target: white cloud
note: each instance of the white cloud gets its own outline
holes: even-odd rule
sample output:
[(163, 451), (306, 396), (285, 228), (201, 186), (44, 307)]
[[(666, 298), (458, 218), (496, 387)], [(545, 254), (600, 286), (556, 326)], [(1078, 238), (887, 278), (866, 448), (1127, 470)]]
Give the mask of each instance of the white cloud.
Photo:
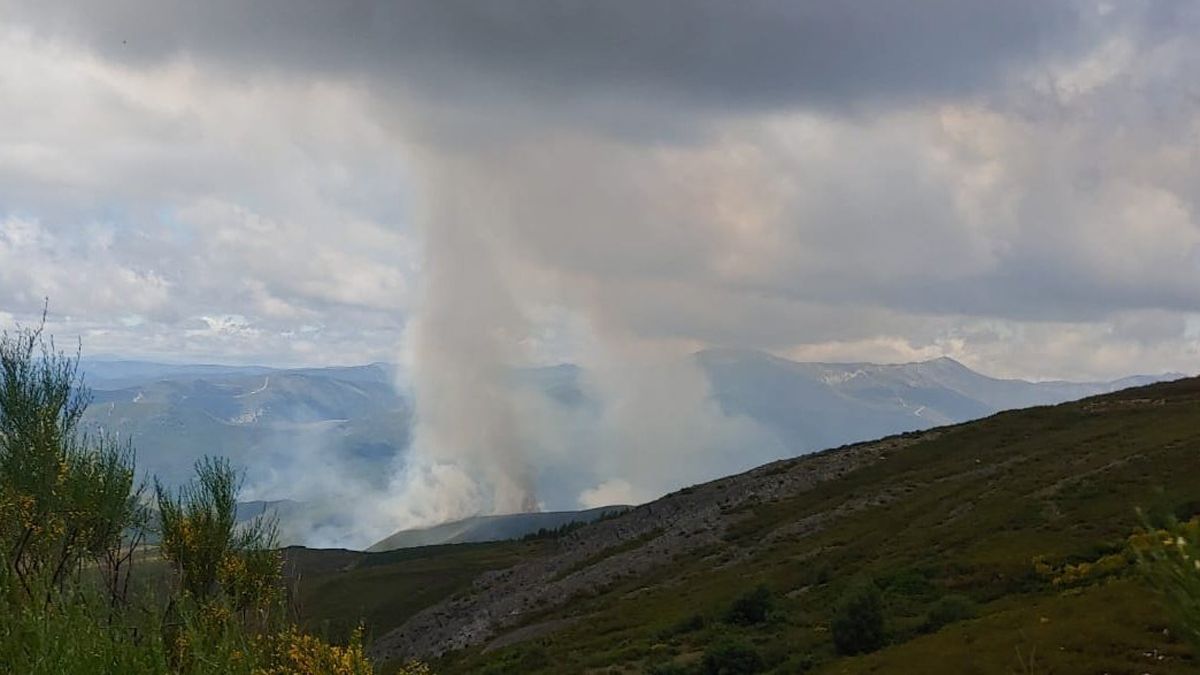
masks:
[(38, 311), (46, 298), (62, 298), (55, 308), (56, 312), (77, 315), (92, 313), (153, 312), (167, 304), (172, 283), (153, 268), (124, 258), (119, 252), (113, 229), (99, 226), (83, 226), (72, 232), (55, 232), (35, 220), (10, 216), (0, 219), (0, 302), (25, 314)]
[[(0, 298), (17, 319), (31, 321), (48, 297), (52, 317), (64, 336), (84, 335), (86, 352), (120, 352), (135, 356), (271, 362), (333, 362), (392, 359), (408, 306), (415, 254), (403, 217), (403, 144), (373, 120), (368, 94), (355, 83), (323, 81), (230, 80), (183, 61), (150, 68), (131, 68), (107, 62), (71, 44), (42, 39), (12, 28), (0, 31), (0, 86), (7, 104), (0, 112)], [(199, 332), (186, 328), (200, 319), (243, 314), (246, 329)], [(302, 324), (324, 326), (301, 340), (291, 339)], [(134, 324), (123, 319), (133, 313), (141, 318)]]

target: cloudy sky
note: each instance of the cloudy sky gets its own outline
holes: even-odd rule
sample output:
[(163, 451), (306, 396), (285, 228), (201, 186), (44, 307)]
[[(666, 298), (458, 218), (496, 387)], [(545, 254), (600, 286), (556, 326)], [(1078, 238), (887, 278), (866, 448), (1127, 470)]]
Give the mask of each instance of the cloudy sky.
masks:
[(1200, 44), (1200, 2), (961, 0), (822, 2), (749, 0), (323, 2), (316, 0), (119, 0), (75, 2), (0, 0), (0, 324), (32, 320), (49, 297), (53, 331), (82, 338), (86, 352), (173, 360), (310, 364), (396, 360), (413, 353), (448, 360), (472, 352), (490, 362), (588, 360), (597, 350), (626, 359), (715, 345), (763, 349), (799, 359), (905, 361), (948, 355), (985, 372), (1004, 376), (1086, 378), (1200, 369)]

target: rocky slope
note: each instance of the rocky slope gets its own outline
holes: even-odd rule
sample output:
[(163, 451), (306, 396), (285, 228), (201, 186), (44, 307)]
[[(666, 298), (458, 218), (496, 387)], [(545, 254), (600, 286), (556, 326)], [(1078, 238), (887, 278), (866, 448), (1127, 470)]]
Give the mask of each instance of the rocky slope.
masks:
[[(936, 437), (938, 431), (926, 431), (768, 464), (740, 475), (690, 487), (634, 509), (620, 517), (596, 523), (564, 537), (558, 550), (552, 555), (497, 572), (484, 573), (474, 584), (473, 593), (426, 609), (371, 645), (374, 658), (385, 659), (438, 656), (450, 651), (488, 643), (508, 629), (523, 622), (531, 611), (544, 612), (563, 605), (576, 597), (624, 578), (636, 577), (671, 562), (677, 556), (695, 553), (720, 542), (728, 529), (746, 515), (738, 510), (750, 504), (775, 501), (802, 493), (863, 466), (886, 459), (889, 454), (918, 441)], [(881, 494), (848, 499), (838, 511), (851, 511), (887, 502), (889, 495)], [(790, 524), (783, 532), (822, 527), (835, 513)], [(744, 556), (770, 541), (769, 537), (739, 552)]]

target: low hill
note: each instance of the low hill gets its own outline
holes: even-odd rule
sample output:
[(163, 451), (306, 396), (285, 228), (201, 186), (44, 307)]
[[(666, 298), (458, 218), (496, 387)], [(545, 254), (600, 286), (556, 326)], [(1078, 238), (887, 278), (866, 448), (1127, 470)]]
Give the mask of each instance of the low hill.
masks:
[[(779, 462), (684, 490), (538, 545), (516, 542), (412, 549), (385, 554), (294, 552), (297, 568), (318, 570), (324, 555), (342, 556), (334, 569), (310, 573), (301, 592), (314, 621), (350, 621), (357, 611), (371, 607), (372, 652), (381, 659), (429, 656), (444, 673), (582, 673), (613, 667), (639, 673), (653, 665), (683, 673), (712, 645), (734, 637), (751, 646), (773, 672), (874, 673), (1024, 673), (1034, 653), (1037, 673), (1196, 673), (1196, 657), (1175, 637), (1153, 597), (1126, 565), (1080, 566), (1119, 552), (1140, 523), (1135, 508), (1190, 517), (1200, 508), (1200, 379), (1145, 386), (1067, 404), (1001, 413), (983, 420), (882, 439)], [(868, 579), (882, 591), (887, 645), (863, 656), (839, 656), (829, 635), (833, 608), (848, 589)], [(392, 592), (395, 579), (453, 580), (390, 614), (373, 599)], [(765, 622), (741, 621), (728, 612), (736, 599), (762, 584), (772, 607)], [(969, 608), (944, 621), (933, 621), (948, 597)]]
[(609, 506), (577, 511), (541, 512), (486, 516), (478, 516), (431, 527), (398, 531), (367, 549), (374, 552), (433, 545), (484, 542), (517, 539), (544, 531), (553, 531), (572, 526), (586, 524), (605, 517), (611, 517), (628, 510), (629, 506)]

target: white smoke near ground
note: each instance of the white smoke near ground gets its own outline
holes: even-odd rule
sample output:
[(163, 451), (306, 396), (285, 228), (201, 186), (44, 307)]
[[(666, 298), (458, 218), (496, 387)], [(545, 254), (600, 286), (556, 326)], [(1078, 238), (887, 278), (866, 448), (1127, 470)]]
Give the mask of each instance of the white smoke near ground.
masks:
[[(345, 420), (328, 419), (306, 423), (268, 422), (262, 427), (263, 437), (250, 453), (237, 459), (237, 464), (245, 469), (245, 479), (238, 498), (244, 505), (258, 508), (243, 509), (245, 517), (272, 511), (278, 518), (280, 545), (300, 544), (322, 548), (337, 547), (364, 548), (378, 540), (381, 532), (389, 533), (390, 522), (379, 519), (370, 502), (386, 499), (389, 485), (386, 474), (380, 476), (379, 465), (388, 461), (380, 457), (362, 457), (345, 443)], [(303, 415), (303, 408), (289, 402), (281, 402), (290, 413), (316, 420), (322, 416), (317, 410)], [(396, 439), (395, 451), (401, 451), (402, 439)]]
[(584, 361), (586, 390), (604, 404), (595, 429), (599, 447), (594, 449), (594, 474), (601, 481), (593, 491), (584, 491), (579, 497), (580, 505), (592, 504), (605, 486), (630, 484), (627, 499), (637, 503), (653, 499), (671, 490), (749, 468), (785, 453), (778, 440), (748, 418), (728, 416), (712, 397), (708, 378), (689, 354), (675, 354), (670, 347), (642, 343), (634, 339), (622, 340), (610, 338), (599, 341), (600, 360)]
[(601, 507), (610, 505), (629, 504), (637, 503), (640, 499), (631, 484), (621, 479), (614, 479), (602, 483), (593, 488), (587, 489), (580, 493), (579, 501), (581, 506), (588, 509)]

